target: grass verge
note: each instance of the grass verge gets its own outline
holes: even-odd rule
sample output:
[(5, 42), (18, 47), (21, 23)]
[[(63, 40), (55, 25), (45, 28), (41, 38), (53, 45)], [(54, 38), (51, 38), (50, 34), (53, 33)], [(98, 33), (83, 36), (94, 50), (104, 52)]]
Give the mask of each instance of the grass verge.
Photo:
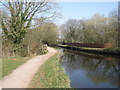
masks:
[(28, 56), (30, 57), (18, 57), (4, 58), (2, 60), (2, 77), (0, 79), (3, 78), (3, 77), (8, 75), (9, 74), (15, 69), (24, 63), (28, 60), (32, 58), (32, 56)]
[(69, 79), (65, 72), (61, 66), (61, 64), (59, 62), (59, 53), (56, 54), (47, 60), (38, 71), (33, 78), (29, 86), (31, 88), (70, 88)]
[[(1, 66), (2, 70), (2, 73), (0, 73), (0, 79), (6, 76), (12, 72), (14, 70), (23, 64), (28, 60), (29, 60), (33, 57), (37, 55), (33, 55), (32, 56), (22, 57), (18, 57), (4, 58), (2, 60), (2, 68)], [(48, 51), (45, 51), (45, 52), (38, 54), (38, 55), (42, 55), (48, 53)], [(0, 68), (0, 70), (1, 70), (1, 69)], [(1, 74), (2, 74), (2, 75), (1, 76)]]

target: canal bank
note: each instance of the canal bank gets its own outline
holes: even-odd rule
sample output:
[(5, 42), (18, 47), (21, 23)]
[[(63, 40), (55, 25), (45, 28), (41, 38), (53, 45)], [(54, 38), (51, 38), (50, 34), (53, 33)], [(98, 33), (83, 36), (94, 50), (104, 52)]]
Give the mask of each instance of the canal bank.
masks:
[(72, 46), (62, 45), (58, 45), (58, 47), (62, 47), (62, 48), (74, 50), (79, 51), (83, 51), (92, 53), (105, 54), (115, 55), (119, 55), (120, 53), (120, 49), (116, 48), (96, 48), (82, 47)]
[(67, 76), (64, 70), (61, 66), (60, 61), (61, 63), (60, 58), (60, 53), (58, 50), (57, 54), (56, 54), (47, 60), (41, 67), (35, 75), (32, 80), (30, 84), (29, 83), (29, 88), (70, 88), (70, 81), (68, 75)]

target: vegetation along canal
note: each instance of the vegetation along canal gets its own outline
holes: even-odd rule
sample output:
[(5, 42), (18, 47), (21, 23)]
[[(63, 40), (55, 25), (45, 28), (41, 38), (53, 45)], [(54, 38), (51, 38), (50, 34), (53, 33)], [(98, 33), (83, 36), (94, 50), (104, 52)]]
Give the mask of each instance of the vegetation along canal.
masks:
[(78, 52), (70, 50), (61, 49), (60, 63), (61, 63), (63, 68), (65, 69), (66, 73), (69, 77), (70, 81), (70, 84), (72, 88), (118, 88), (118, 77), (120, 73), (119, 70), (118, 64), (118, 60), (120, 60), (120, 57), (118, 56), (113, 56), (97, 55), (89, 53), (82, 52)]

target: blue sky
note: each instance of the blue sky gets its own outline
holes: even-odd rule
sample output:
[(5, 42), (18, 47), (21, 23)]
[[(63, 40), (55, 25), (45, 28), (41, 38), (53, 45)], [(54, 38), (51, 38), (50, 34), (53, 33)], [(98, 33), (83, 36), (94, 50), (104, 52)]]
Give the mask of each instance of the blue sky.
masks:
[(115, 9), (117, 9), (118, 5), (118, 3), (116, 2), (58, 2), (61, 7), (62, 14), (64, 17), (60, 20), (58, 20), (60, 21), (56, 23), (58, 24), (62, 24), (67, 20), (71, 18), (76, 19), (86, 18), (86, 19), (91, 17), (93, 15), (97, 13), (107, 16), (109, 15), (109, 12)]

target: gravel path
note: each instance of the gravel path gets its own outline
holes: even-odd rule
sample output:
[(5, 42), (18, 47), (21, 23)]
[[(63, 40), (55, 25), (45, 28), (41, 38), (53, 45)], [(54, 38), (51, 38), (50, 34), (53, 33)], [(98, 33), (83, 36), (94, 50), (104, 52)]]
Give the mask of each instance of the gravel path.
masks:
[(57, 52), (55, 49), (49, 47), (47, 48), (49, 52), (48, 53), (44, 55), (38, 56), (35, 57), (30, 60), (27, 61), (27, 62), (16, 69), (9, 75), (5, 77), (1, 80), (0, 79), (0, 84), (1, 84), (2, 83), (0, 86), (0, 89), (2, 85), (2, 87), (3, 88), (27, 88), (32, 78), (36, 73), (42, 64), (49, 58)]

